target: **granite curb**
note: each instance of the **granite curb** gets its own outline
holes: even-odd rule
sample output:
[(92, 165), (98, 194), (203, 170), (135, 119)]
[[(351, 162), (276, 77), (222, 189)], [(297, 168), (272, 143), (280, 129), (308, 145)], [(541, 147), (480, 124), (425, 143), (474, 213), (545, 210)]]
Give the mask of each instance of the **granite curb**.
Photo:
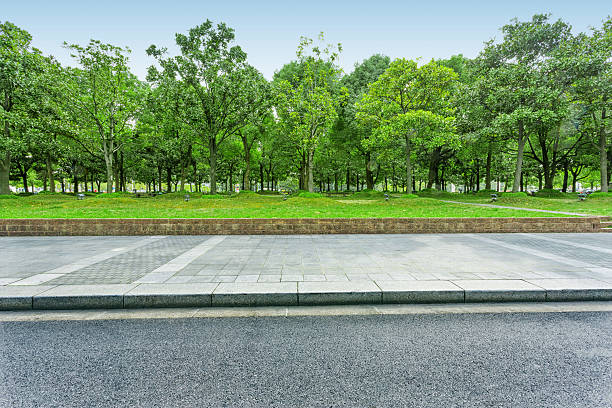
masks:
[(501, 280), (458, 280), (412, 281), (312, 282), (246, 283), (158, 284), (76, 285), (0, 286), (0, 310), (113, 309), (179, 307), (275, 306), (365, 304), (390, 304), (518, 302), (597, 301), (612, 301), (612, 283), (593, 279), (561, 279)]

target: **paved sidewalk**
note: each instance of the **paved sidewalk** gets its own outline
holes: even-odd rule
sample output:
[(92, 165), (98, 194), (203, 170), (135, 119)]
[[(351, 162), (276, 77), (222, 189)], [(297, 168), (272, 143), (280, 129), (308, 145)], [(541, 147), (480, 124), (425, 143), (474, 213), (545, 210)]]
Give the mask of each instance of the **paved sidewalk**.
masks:
[(0, 237), (0, 310), (41, 309), (173, 307), (410, 303), (442, 303), (527, 301), (612, 300), (612, 234), (462, 234), (213, 236), (95, 237)]

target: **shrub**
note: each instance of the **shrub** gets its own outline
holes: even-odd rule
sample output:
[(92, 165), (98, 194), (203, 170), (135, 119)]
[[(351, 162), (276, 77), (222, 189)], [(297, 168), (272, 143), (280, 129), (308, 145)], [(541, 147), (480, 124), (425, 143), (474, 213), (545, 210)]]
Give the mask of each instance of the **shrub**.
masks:
[(565, 193), (552, 189), (543, 189), (538, 191), (533, 194), (537, 197), (552, 198), (566, 198), (569, 194)]
[(366, 189), (352, 194), (352, 197), (364, 199), (365, 198), (382, 198), (384, 197), (384, 193), (379, 191)]
[(114, 192), (112, 193), (104, 193), (98, 194), (94, 197), (97, 198), (103, 198), (105, 199), (110, 198), (114, 198), (127, 197), (131, 196), (131, 193), (121, 192)]
[(503, 192), (505, 193), (501, 193), (503, 198), (524, 198), (528, 197), (527, 193), (523, 192), (518, 192), (514, 193), (510, 192)]
[(307, 191), (301, 190), (297, 193), (297, 197), (304, 198), (320, 198), (324, 197), (324, 195), (319, 193), (312, 193)]
[(230, 197), (228, 195), (220, 194), (202, 194), (201, 197), (203, 199), (222, 199)]
[(19, 196), (11, 193), (12, 194), (0, 194), (0, 200), (3, 199), (18, 199)]
[(501, 194), (495, 190), (491, 189), (482, 189), (484, 190), (480, 190), (477, 192), (473, 192), (472, 194), (477, 197), (490, 197), (492, 193), (493, 194), (499, 194), (497, 195)]
[(612, 198), (612, 192), (604, 192), (598, 191), (600, 192), (594, 192), (588, 195), (589, 198), (594, 198), (598, 199), (605, 198)]

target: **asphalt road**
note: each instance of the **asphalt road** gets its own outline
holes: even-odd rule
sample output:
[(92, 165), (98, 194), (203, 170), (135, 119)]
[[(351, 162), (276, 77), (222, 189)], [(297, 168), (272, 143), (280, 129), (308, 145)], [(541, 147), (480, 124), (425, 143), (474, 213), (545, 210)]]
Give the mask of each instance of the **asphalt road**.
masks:
[(612, 407), (612, 312), (584, 312), (578, 313), (448, 314), (378, 316), (300, 317), (68, 321), (0, 323), (0, 406), (5, 407), (182, 407), (463, 407)]

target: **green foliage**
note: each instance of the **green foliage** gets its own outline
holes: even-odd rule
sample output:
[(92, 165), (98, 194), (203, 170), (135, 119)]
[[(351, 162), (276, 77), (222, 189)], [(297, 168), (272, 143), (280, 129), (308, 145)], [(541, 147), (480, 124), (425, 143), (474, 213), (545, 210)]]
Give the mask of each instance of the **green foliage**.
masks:
[(502, 198), (525, 198), (529, 196), (524, 192), (503, 192), (505, 193), (501, 193)]
[(18, 195), (14, 194), (0, 194), (0, 200), (18, 199), (19, 197)]
[(588, 199), (608, 199), (612, 198), (612, 192), (594, 192), (588, 195)]
[(384, 198), (385, 193), (379, 191), (366, 189), (358, 192), (353, 193), (350, 198), (367, 199)]
[[(536, 192), (535, 191), (535, 196), (537, 197), (554, 198), (566, 198), (568, 195), (568, 193), (564, 193), (560, 191), (553, 189), (543, 189)], [(574, 195), (575, 197), (575, 194), (571, 194)]]
[(301, 190), (295, 195), (296, 197), (305, 198), (323, 198), (324, 196), (323, 194), (305, 191)]

